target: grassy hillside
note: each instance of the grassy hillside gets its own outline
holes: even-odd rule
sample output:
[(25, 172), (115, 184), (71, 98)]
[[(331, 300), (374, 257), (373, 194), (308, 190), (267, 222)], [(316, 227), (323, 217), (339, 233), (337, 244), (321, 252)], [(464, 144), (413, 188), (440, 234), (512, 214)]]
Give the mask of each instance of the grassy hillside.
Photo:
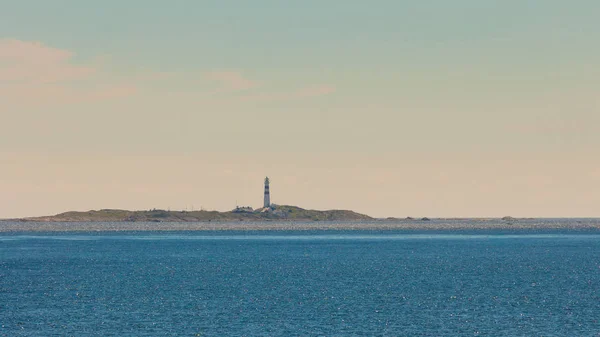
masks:
[(210, 221), (262, 221), (277, 220), (300, 221), (345, 221), (368, 220), (373, 219), (366, 215), (346, 210), (330, 210), (326, 211), (310, 210), (303, 209), (299, 207), (283, 205), (264, 211), (258, 210), (254, 212), (239, 212), (231, 211), (227, 212), (209, 211), (176, 211), (158, 210), (138, 211), (116, 210), (111, 209), (95, 210), (83, 212), (68, 212), (50, 216), (21, 219), (24, 221), (43, 221), (66, 222), (84, 221), (99, 222), (121, 222), (125, 221), (142, 222), (187, 222)]
[(277, 206), (273, 214), (279, 218), (294, 220), (303, 220), (322, 221), (345, 220), (368, 220), (373, 218), (366, 215), (346, 210), (330, 210), (326, 211), (308, 210), (300, 208), (301, 207), (282, 205), (284, 206)]

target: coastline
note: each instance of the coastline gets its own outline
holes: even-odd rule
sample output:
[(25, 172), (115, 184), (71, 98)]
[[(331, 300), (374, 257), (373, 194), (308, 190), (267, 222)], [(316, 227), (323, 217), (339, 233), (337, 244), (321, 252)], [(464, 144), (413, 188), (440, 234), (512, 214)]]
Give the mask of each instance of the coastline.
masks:
[(145, 231), (299, 231), (322, 230), (378, 230), (382, 231), (405, 230), (446, 230), (450, 231), (459, 230), (533, 230), (540, 229), (589, 230), (600, 229), (600, 218), (583, 218), (539, 219), (520, 219), (513, 221), (507, 221), (500, 219), (432, 219), (428, 221), (416, 220), (383, 220), (361, 221), (283, 221), (279, 220), (255, 222), (249, 221), (215, 221), (193, 222), (62, 222), (45, 221), (43, 222), (0, 220), (0, 233), (21, 232), (96, 232)]

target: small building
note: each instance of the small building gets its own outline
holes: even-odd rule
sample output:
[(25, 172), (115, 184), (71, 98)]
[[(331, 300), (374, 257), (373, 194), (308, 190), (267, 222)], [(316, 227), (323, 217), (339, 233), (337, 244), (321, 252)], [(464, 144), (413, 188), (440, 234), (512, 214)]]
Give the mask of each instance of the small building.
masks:
[(241, 206), (236, 206), (236, 208), (231, 212), (236, 213), (250, 213), (254, 212), (254, 210), (253, 208), (248, 206), (244, 206), (240, 207)]

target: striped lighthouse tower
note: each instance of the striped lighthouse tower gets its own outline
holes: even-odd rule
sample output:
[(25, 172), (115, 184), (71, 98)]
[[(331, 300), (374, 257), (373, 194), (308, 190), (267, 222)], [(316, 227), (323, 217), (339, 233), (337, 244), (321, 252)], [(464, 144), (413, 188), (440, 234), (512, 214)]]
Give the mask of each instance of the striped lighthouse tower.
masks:
[(269, 184), (270, 182), (268, 177), (266, 177), (264, 183), (265, 184), (264, 191), (264, 208), (269, 208), (271, 204), (270, 201), (270, 197)]

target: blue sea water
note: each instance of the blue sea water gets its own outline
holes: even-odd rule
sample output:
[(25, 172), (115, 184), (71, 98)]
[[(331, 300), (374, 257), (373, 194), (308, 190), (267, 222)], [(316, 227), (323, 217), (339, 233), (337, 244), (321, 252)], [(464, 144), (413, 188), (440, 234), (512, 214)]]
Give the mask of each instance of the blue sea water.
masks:
[(38, 234), (24, 233), (0, 234), (0, 336), (600, 336), (600, 232), (521, 231), (421, 232), (314, 231), (310, 232), (276, 232), (80, 233)]

